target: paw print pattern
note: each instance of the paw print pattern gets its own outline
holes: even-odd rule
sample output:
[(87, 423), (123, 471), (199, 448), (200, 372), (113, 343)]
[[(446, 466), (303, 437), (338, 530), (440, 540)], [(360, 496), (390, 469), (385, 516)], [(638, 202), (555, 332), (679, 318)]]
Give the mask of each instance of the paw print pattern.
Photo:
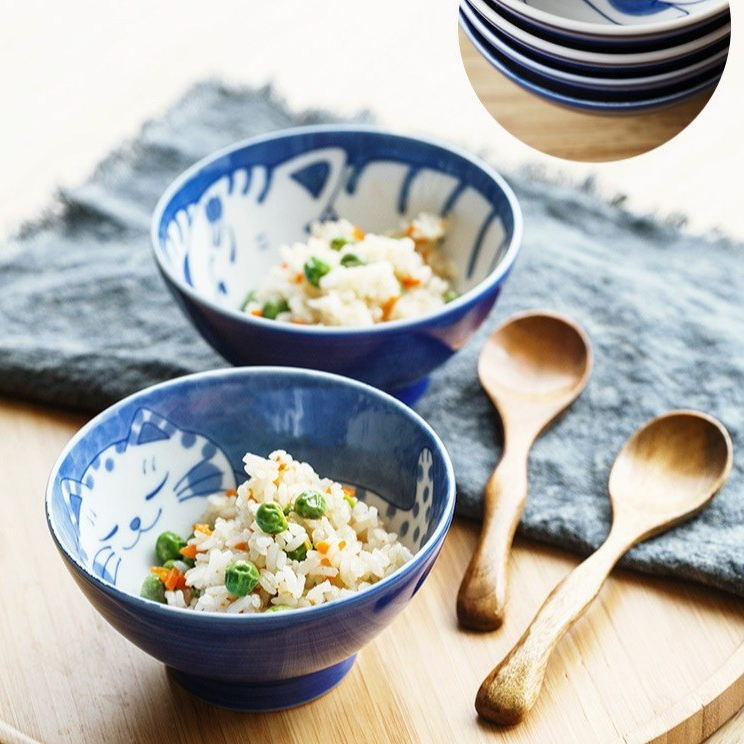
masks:
[(432, 453), (428, 448), (424, 448), (420, 453), (417, 464), (416, 483), (416, 496), (411, 510), (404, 516), (397, 527), (397, 532), (402, 538), (411, 534), (410, 546), (414, 551), (420, 549), (428, 536), (428, 527), (431, 514), (431, 506), (433, 490), (433, 460)]

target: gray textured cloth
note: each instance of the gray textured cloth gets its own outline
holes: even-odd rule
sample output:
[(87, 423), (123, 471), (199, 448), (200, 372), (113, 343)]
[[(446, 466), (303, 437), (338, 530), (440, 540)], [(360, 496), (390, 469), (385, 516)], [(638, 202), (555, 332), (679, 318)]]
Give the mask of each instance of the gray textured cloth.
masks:
[[(514, 176), (511, 180), (525, 211), (526, 230), (522, 255), (491, 319), (468, 347), (434, 375), (430, 390), (417, 407), (442, 436), (454, 460), (458, 483), (458, 511), (478, 518), (484, 483), (499, 457), (501, 443), (498, 419), (476, 378), (476, 359), (484, 336), (513, 311), (546, 306), (571, 315), (584, 325), (595, 343), (596, 368), (588, 389), (568, 414), (536, 444), (531, 461), (531, 495), (520, 531), (525, 535), (585, 553), (600, 544), (608, 529), (610, 512), (605, 488), (612, 461), (626, 438), (647, 419), (670, 408), (696, 407), (720, 417), (731, 431), (736, 448), (744, 447), (744, 361), (741, 344), (744, 334), (744, 247), (722, 240), (707, 242), (614, 207), (583, 191)], [(108, 158), (85, 186), (63, 193), (59, 208), (0, 248), (0, 394), (94, 411), (142, 387), (178, 375), (225, 365), (204, 343), (175, 306), (155, 270), (147, 235), (151, 210), (164, 187), (180, 171), (213, 149), (259, 132), (329, 118), (318, 113), (294, 115), (268, 91), (236, 91), (208, 82), (197, 87), (160, 121), (146, 125), (137, 141)], [(644, 571), (693, 579), (744, 595), (744, 475), (739, 457), (733, 476), (714, 504), (697, 519), (633, 550), (624, 563)]]

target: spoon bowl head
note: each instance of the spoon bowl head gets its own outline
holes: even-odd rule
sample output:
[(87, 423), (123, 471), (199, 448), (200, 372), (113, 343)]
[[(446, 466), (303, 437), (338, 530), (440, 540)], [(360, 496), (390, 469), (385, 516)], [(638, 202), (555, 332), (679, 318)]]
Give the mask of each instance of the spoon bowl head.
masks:
[(508, 320), (497, 329), (486, 342), (480, 355), (478, 368), (481, 383), (498, 406), (507, 399), (515, 399), (522, 403), (562, 403), (561, 408), (576, 398), (586, 384), (592, 367), (592, 355), (590, 343), (584, 331), (571, 321), (559, 315), (539, 311), (519, 315)]
[(684, 519), (702, 509), (722, 487), (730, 474), (733, 456), (731, 439), (725, 427), (713, 417), (694, 411), (674, 411), (652, 420), (634, 434), (620, 451), (610, 475), (609, 488), (614, 511), (625, 508), (648, 515), (658, 527), (668, 526)]

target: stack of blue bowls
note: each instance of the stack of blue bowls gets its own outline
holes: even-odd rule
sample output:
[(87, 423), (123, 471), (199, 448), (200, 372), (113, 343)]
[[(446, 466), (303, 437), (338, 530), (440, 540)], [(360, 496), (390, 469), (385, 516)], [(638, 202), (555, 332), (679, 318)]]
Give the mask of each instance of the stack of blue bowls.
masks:
[(730, 38), (730, 12), (727, 0), (682, 0), (675, 2), (659, 0), (495, 0), (460, 0), (460, 23), (464, 31), (485, 59), (507, 77), (524, 88), (554, 103), (585, 111), (604, 113), (636, 113), (677, 103), (714, 88), (720, 79), (726, 64)]

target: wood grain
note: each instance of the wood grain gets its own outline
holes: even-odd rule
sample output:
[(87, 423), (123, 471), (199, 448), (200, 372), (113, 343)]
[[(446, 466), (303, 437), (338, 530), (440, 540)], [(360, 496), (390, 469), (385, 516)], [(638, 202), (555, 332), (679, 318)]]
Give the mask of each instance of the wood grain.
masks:
[(642, 154), (663, 145), (685, 129), (698, 115), (706, 105), (714, 91), (708, 91), (682, 103), (656, 111), (639, 114), (619, 115), (582, 113), (550, 103), (515, 84), (490, 65), (480, 54), (461, 29), (460, 48), (463, 63), (472, 87), (485, 108), (501, 126), (524, 143), (546, 154), (565, 159), (584, 162), (602, 162), (622, 160)]
[[(566, 636), (549, 665), (542, 697), (523, 726), (498, 732), (479, 722), (472, 704), (478, 685), (490, 668), (512, 646), (549, 591), (579, 561), (572, 555), (518, 540), (513, 554), (511, 611), (500, 633), (484, 635), (458, 631), (455, 610), (455, 590), (476, 542), (477, 526), (456, 521), (430, 579), (398, 620), (359, 655), (358, 663), (344, 682), (326, 697), (293, 711), (249, 716), (215, 709), (190, 698), (168, 679), (163, 667), (113, 631), (74, 586), (46, 531), (42, 498), (47, 474), (67, 439), (83, 421), (81, 417), (0, 400), (0, 521), (7, 529), (0, 546), (0, 570), (4, 600), (0, 607), (0, 737), (2, 744), (42, 744), (201, 743), (207, 738), (221, 744), (250, 741), (342, 743), (352, 739), (357, 744), (391, 741), (477, 744), (498, 741), (507, 744), (586, 742), (593, 744), (695, 744), (718, 729), (744, 702), (744, 607), (739, 599), (680, 582), (651, 579), (616, 571), (591, 609)], [(742, 744), (741, 725), (743, 714), (710, 740), (709, 744)]]
[(481, 383), (499, 412), (504, 433), (504, 449), (501, 460), (485, 486), (483, 520), (477, 548), (466, 570), (457, 596), (457, 613), (460, 624), (466, 628), (482, 631), (497, 630), (503, 623), (507, 608), (509, 559), (512, 543), (528, 497), (528, 457), (533, 443), (576, 399), (586, 386), (593, 364), (591, 344), (584, 331), (568, 318), (545, 311), (530, 311), (507, 319), (487, 340), (479, 357), (478, 372)]
[(622, 556), (634, 545), (675, 525), (704, 508), (729, 478), (733, 461), (733, 446), (728, 432), (715, 418), (692, 411), (675, 411), (653, 419), (636, 432), (621, 449), (608, 480), (613, 517), (612, 527), (603, 545), (575, 569), (552, 591), (519, 641), (483, 682), (476, 697), (476, 708), (481, 717), (501, 725), (513, 725), (522, 721), (537, 701), (550, 658), (560, 640), (598, 595), (607, 577)]

